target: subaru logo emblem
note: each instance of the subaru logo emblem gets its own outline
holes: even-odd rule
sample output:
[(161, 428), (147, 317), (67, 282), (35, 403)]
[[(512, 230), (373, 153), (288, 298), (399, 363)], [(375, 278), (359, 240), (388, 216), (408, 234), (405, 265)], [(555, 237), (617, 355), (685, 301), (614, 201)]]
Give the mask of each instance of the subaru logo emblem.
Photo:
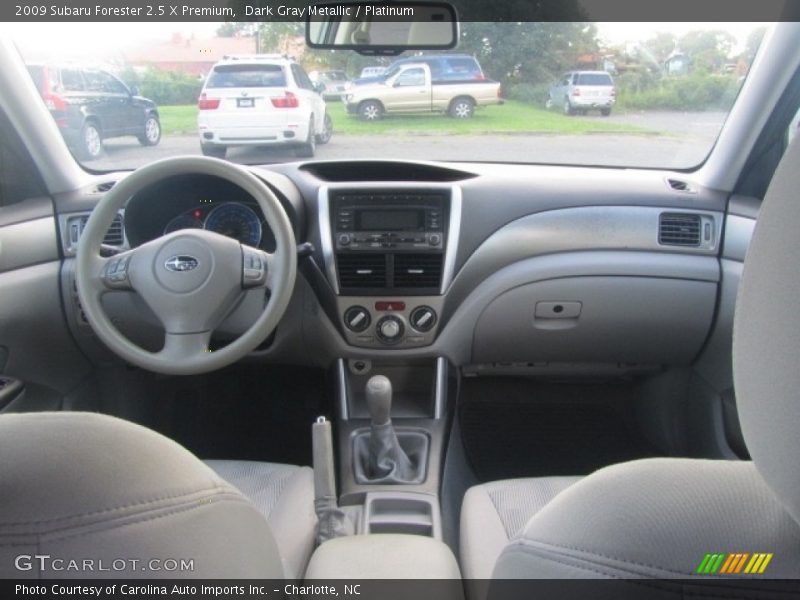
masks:
[(175, 272), (184, 272), (193, 270), (199, 266), (199, 261), (194, 257), (186, 255), (180, 255), (169, 258), (165, 263), (165, 269)]

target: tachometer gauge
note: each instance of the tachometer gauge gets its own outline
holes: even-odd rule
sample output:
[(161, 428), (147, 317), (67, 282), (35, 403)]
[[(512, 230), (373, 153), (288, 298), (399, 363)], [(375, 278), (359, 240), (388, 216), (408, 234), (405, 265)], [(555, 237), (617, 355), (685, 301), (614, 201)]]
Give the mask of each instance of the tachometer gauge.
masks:
[(258, 215), (250, 208), (242, 204), (230, 202), (219, 205), (210, 212), (205, 222), (205, 229), (233, 238), (243, 244), (255, 247), (259, 245), (262, 235), (262, 226)]
[(166, 226), (164, 230), (164, 235), (180, 230), (187, 229), (203, 229), (203, 222), (196, 218), (190, 213), (185, 213), (172, 219)]

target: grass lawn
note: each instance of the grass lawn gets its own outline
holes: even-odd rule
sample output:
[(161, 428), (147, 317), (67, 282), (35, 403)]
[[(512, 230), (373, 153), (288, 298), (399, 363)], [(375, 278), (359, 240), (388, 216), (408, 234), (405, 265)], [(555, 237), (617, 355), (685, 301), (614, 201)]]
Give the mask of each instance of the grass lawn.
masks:
[(159, 106), (158, 108), (163, 135), (197, 134), (197, 114), (198, 110), (196, 105), (181, 105), (179, 106)]
[[(570, 117), (554, 111), (549, 111), (516, 101), (507, 101), (503, 106), (491, 106), (478, 109), (472, 119), (458, 120), (439, 114), (388, 117), (376, 122), (364, 122), (353, 116), (347, 115), (342, 103), (332, 100), (328, 105), (328, 110), (333, 120), (335, 135), (371, 135), (438, 134), (457, 135), (462, 134), (523, 133), (570, 134), (576, 135), (596, 133), (653, 133), (655, 132), (631, 125), (612, 123), (596, 115)], [(193, 105), (180, 106), (159, 106), (163, 135), (196, 134), (196, 122), (197, 108)]]

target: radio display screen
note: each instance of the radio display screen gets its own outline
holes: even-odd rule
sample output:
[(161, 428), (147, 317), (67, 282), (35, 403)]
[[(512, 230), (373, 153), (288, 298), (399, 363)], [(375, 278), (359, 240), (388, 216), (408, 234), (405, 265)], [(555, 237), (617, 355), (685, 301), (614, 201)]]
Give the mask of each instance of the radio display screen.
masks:
[(365, 231), (414, 231), (421, 230), (423, 226), (424, 211), (418, 210), (359, 210), (357, 214), (358, 221), (357, 226), (358, 230)]

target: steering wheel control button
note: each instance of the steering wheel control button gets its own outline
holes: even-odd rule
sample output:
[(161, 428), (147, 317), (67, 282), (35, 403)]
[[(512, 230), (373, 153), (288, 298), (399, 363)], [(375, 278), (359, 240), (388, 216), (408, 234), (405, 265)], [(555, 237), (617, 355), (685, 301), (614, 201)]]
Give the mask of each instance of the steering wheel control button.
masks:
[(365, 331), (369, 326), (371, 322), (371, 318), (367, 309), (361, 306), (352, 306), (345, 311), (344, 316), (344, 321), (347, 328), (352, 331), (358, 333)]
[(267, 279), (267, 267), (266, 262), (259, 253), (259, 252), (243, 246), (243, 254), (242, 286), (245, 288), (262, 286)]
[(130, 289), (130, 284), (128, 275), (131, 256), (124, 257), (111, 260), (107, 263), (103, 277), (106, 286), (113, 289)]
[(394, 344), (400, 341), (404, 331), (404, 327), (402, 321), (396, 317), (390, 315), (379, 320), (376, 326), (376, 332), (379, 339), (386, 344)]
[(437, 316), (434, 310), (427, 306), (421, 306), (416, 308), (411, 312), (410, 319), (410, 323), (413, 329), (423, 333), (430, 331), (435, 325), (437, 320)]

